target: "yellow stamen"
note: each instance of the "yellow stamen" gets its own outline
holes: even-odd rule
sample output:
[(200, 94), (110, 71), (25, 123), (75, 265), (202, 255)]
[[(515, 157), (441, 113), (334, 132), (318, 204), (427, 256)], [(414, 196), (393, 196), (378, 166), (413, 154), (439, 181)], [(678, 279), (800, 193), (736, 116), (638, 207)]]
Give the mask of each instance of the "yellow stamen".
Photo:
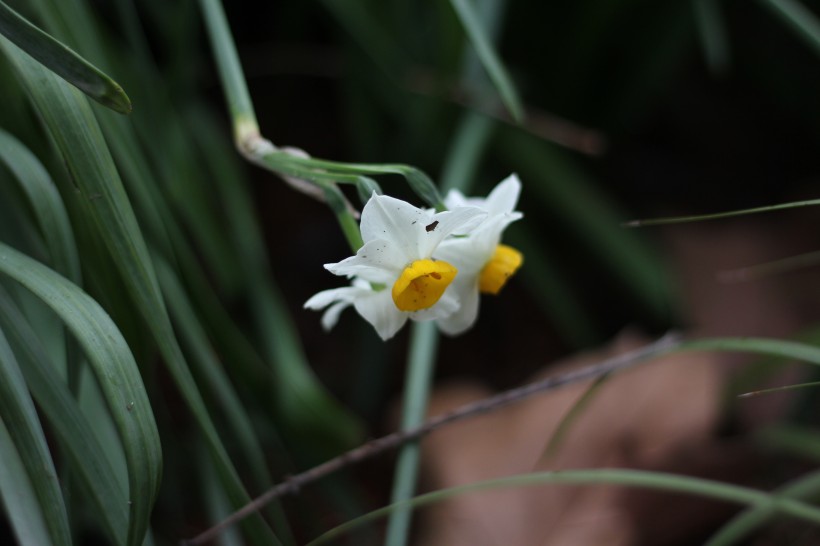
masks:
[(441, 297), (447, 287), (455, 277), (458, 270), (447, 262), (425, 259), (415, 261), (403, 270), (401, 275), (392, 287), (392, 298), (398, 309), (402, 311), (415, 311), (432, 307)]
[(506, 245), (499, 244), (496, 248), (494, 255), (481, 271), (479, 281), (479, 288), (481, 292), (495, 295), (499, 293), (508, 280), (517, 270), (523, 264), (523, 256), (518, 250)]

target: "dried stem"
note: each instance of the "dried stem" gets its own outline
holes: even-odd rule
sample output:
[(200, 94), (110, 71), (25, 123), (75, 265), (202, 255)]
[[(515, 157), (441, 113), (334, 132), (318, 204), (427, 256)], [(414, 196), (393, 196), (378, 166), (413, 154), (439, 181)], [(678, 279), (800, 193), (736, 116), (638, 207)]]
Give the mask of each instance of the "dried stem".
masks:
[(656, 341), (642, 348), (605, 360), (595, 364), (500, 393), (496, 395), (468, 404), (432, 418), (420, 426), (408, 430), (395, 432), (381, 438), (373, 440), (311, 469), (291, 477), (270, 489), (219, 523), (193, 538), (182, 542), (188, 546), (202, 546), (227, 528), (264, 507), (268, 503), (282, 496), (298, 493), (302, 487), (350, 465), (355, 464), (422, 437), (447, 424), (493, 411), (536, 394), (556, 389), (566, 385), (592, 379), (634, 366), (644, 361), (675, 349), (681, 344), (682, 337), (675, 333), (669, 333)]

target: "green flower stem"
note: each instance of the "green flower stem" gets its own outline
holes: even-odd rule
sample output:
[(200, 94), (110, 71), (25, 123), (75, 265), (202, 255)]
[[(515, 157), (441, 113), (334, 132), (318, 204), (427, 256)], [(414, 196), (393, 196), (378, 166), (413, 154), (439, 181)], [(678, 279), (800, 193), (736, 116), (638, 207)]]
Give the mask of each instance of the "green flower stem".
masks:
[(443, 200), (437, 188), (426, 174), (414, 167), (402, 164), (376, 164), (344, 163), (319, 159), (298, 157), (281, 151), (269, 155), (266, 159), (266, 163), (281, 169), (295, 169), (301, 168), (310, 172), (317, 168), (337, 177), (344, 174), (363, 175), (396, 174), (404, 176), (413, 191), (428, 203), (439, 211), (444, 210)]
[[(404, 392), (401, 429), (406, 430), (417, 427), (424, 421), (429, 395), (439, 338), (437, 329), (434, 321), (413, 323)], [(393, 490), (391, 498), (391, 503), (400, 503), (412, 498), (415, 492), (420, 455), (420, 447), (418, 442), (411, 442), (404, 445), (399, 453), (395, 473)], [(402, 546), (406, 545), (412, 514), (411, 506), (404, 505), (391, 513), (387, 529), (386, 546)]]
[(199, 0), (204, 16), (206, 29), (210, 39), (223, 87), (234, 126), (234, 134), (238, 145), (242, 146), (250, 138), (259, 137), (259, 127), (245, 79), (223, 7), (219, 0)]
[(323, 187), (325, 197), (328, 204), (333, 211), (346, 238), (353, 252), (355, 253), (364, 245), (361, 235), (359, 227), (357, 222), (346, 205), (343, 195), (336, 185), (332, 184), (325, 184)]

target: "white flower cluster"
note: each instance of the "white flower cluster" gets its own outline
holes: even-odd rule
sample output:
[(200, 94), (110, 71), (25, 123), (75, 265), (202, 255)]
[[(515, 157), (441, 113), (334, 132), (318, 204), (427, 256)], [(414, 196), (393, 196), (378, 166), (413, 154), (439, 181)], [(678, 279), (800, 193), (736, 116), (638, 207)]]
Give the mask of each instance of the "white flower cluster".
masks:
[(522, 217), (522, 213), (514, 211), (520, 192), (521, 184), (516, 175), (511, 175), (495, 187), (487, 198), (468, 198), (453, 190), (444, 199), (449, 211), (441, 212), (416, 208), (408, 203), (388, 196), (373, 195), (362, 211), (360, 227), (364, 244), (355, 255), (337, 263), (324, 265), (332, 273), (353, 279), (350, 286), (318, 292), (304, 304), (306, 308), (317, 310), (328, 307), (322, 318), (323, 327), (328, 330), (335, 325), (342, 310), (352, 305), (362, 317), (372, 324), (381, 338), (386, 341), (397, 333), (408, 319), (420, 321), (436, 320), (440, 330), (449, 335), (459, 334), (471, 327), (477, 318), (480, 292), (496, 294), (522, 263), (522, 255), (516, 250), (500, 243), (502, 232), (510, 223)]

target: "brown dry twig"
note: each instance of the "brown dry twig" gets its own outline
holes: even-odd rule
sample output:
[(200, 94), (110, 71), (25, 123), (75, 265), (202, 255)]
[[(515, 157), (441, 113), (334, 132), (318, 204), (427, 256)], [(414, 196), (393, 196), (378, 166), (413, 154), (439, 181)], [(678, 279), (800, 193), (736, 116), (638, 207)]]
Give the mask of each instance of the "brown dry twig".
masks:
[(185, 546), (202, 546), (227, 528), (264, 507), (268, 503), (282, 496), (297, 493), (304, 486), (348, 466), (361, 462), (411, 441), (416, 440), (447, 424), (489, 412), (539, 393), (559, 388), (566, 385), (599, 377), (631, 367), (649, 359), (673, 350), (681, 344), (683, 337), (676, 333), (670, 332), (658, 340), (639, 349), (604, 360), (598, 363), (503, 392), (487, 398), (473, 402), (432, 418), (418, 427), (393, 433), (371, 441), (313, 468), (289, 478), (270, 489), (219, 523), (193, 538), (182, 542)]

